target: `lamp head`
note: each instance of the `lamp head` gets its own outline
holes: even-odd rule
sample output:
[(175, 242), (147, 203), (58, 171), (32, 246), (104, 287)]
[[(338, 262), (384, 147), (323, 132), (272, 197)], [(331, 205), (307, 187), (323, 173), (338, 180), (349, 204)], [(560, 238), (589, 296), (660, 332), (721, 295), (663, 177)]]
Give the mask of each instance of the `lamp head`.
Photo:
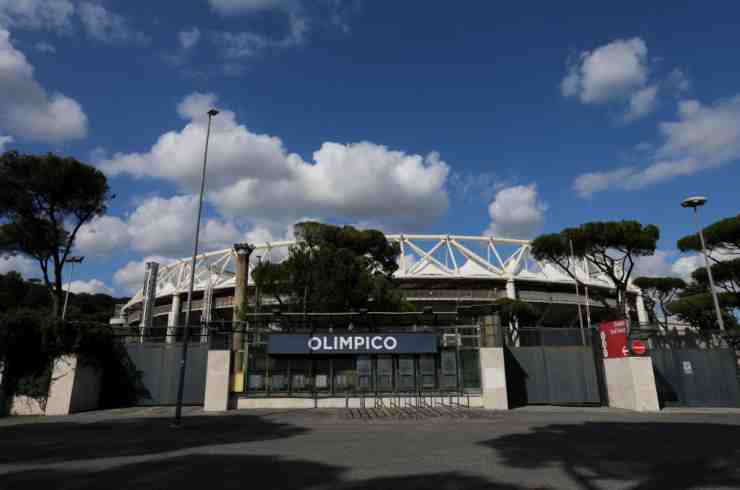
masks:
[(208, 116), (212, 117), (217, 115), (220, 112), (214, 108), (212, 108), (207, 112)]
[(692, 196), (682, 201), (681, 206), (685, 208), (696, 208), (702, 206), (707, 202), (707, 198), (703, 196)]

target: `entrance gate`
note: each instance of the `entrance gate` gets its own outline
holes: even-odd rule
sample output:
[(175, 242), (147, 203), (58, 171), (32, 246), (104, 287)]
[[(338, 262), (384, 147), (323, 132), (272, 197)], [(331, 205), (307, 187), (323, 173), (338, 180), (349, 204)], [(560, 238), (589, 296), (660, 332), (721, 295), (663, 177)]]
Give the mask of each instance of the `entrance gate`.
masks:
[(671, 406), (736, 407), (740, 406), (740, 391), (738, 383), (735, 353), (730, 349), (714, 349), (710, 350), (688, 349), (659, 349), (651, 352), (660, 404)]
[(591, 343), (592, 335), (589, 330), (562, 328), (519, 329), (518, 342), (508, 339), (509, 346), (505, 349), (505, 364), (509, 402), (511, 407), (531, 404), (600, 404), (602, 400), (600, 377)]

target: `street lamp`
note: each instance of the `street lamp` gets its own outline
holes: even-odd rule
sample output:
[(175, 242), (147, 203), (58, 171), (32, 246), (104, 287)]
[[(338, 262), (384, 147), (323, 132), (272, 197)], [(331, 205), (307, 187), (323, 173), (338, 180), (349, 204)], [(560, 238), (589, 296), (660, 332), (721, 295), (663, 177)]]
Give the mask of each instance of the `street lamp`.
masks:
[(698, 208), (706, 204), (707, 198), (702, 196), (693, 196), (682, 201), (681, 206), (685, 208), (693, 208), (697, 227), (707, 272), (718, 324), (720, 330), (724, 330), (724, 323), (714, 283), (702, 229), (698, 217)]
[(189, 340), (190, 320), (192, 305), (192, 297), (194, 285), (196, 260), (199, 242), (199, 232), (205, 186), (205, 182), (209, 140), (211, 128), (212, 118), (220, 112), (213, 108), (207, 112), (208, 120), (201, 179), (199, 202), (195, 232), (193, 253), (191, 263), (189, 287), (185, 315), (185, 328), (183, 336), (182, 352), (175, 415), (174, 427), (181, 427), (181, 416), (188, 347)]
[(70, 275), (68, 285), (65, 296), (61, 318), (64, 320), (66, 316), (67, 309), (69, 297), (71, 287), (74, 268), (74, 264), (80, 263), (84, 260), (84, 256), (69, 256), (65, 262), (70, 263)]

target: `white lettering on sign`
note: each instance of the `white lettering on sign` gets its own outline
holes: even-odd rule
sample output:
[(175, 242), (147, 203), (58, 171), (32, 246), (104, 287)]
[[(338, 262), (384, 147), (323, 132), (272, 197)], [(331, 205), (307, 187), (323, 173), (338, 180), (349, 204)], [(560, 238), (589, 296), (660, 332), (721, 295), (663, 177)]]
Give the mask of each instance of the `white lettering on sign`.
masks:
[(386, 351), (392, 351), (396, 349), (398, 345), (398, 340), (392, 336), (381, 337), (383, 336), (343, 336), (339, 337), (333, 336), (314, 336), (309, 338), (307, 344), (310, 351), (344, 351), (363, 350)]
[(382, 338), (378, 336), (376, 336), (372, 338), (371, 343), (371, 347), (375, 350), (380, 350), (382, 343), (381, 345)]

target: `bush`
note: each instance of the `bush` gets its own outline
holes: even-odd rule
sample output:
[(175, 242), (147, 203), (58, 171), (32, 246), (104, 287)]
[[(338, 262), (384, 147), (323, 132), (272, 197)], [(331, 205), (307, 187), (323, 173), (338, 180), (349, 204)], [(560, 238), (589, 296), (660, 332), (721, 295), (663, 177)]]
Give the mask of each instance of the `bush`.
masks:
[(93, 365), (102, 371), (101, 397), (100, 402), (101, 409), (132, 405), (144, 392), (140, 374), (131, 362), (125, 349), (107, 324), (65, 322), (36, 311), (20, 310), (0, 316), (0, 360), (4, 366), (2, 381), (2, 390), (8, 401), (15, 395), (24, 395), (44, 401), (48, 394), (53, 360), (61, 355), (76, 354), (82, 362)]

